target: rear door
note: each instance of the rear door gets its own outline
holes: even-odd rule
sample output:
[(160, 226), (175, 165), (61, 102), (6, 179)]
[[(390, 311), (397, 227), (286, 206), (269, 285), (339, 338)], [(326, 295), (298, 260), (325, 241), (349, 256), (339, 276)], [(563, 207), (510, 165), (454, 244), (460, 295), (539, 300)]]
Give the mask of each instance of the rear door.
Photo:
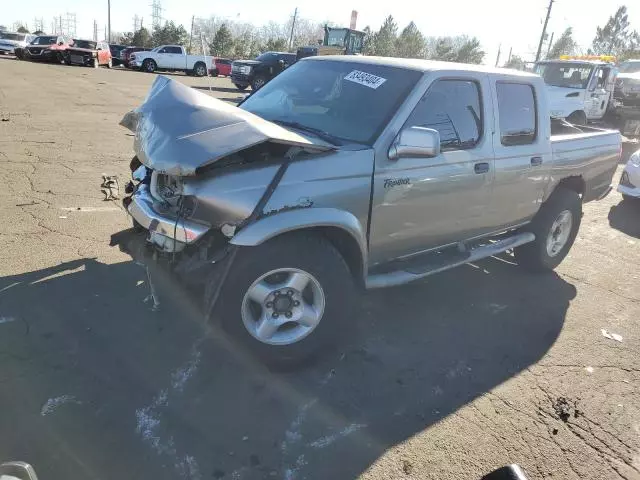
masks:
[(495, 176), (491, 206), (487, 219), (495, 229), (527, 222), (539, 209), (549, 177), (548, 165), (551, 161), (551, 151), (549, 135), (549, 118), (542, 118), (536, 95), (534, 86), (526, 77), (521, 80), (499, 80), (492, 82), (496, 116), (494, 141), (495, 159)]
[(376, 154), (376, 163), (370, 237), (371, 262), (375, 263), (420, 252), (424, 250), (465, 240), (486, 232), (483, 215), (488, 206), (493, 174), (491, 91), (487, 76), (478, 72), (455, 72), (455, 76), (435, 78), (402, 127), (419, 126), (434, 129), (440, 133), (441, 154), (433, 158), (403, 158), (392, 161), (388, 156), (389, 145), (385, 145), (384, 156)]

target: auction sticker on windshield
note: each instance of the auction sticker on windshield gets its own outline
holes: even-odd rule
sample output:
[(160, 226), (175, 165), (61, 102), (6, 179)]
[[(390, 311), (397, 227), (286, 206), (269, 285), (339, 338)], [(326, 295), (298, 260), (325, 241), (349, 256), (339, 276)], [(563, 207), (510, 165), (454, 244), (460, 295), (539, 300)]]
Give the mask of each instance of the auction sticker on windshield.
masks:
[(376, 89), (384, 83), (386, 79), (375, 75), (360, 71), (354, 70), (344, 77), (344, 79), (349, 81), (363, 85), (373, 89)]

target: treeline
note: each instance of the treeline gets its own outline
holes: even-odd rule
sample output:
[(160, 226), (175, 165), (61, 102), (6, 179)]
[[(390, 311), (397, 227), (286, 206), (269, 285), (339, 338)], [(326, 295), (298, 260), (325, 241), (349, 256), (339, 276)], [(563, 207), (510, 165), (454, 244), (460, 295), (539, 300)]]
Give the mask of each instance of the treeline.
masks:
[[(281, 24), (274, 22), (270, 22), (262, 26), (211, 17), (207, 19), (196, 19), (191, 38), (191, 51), (195, 54), (201, 54), (203, 42), (207, 54), (223, 57), (240, 58), (252, 58), (265, 51), (296, 51), (298, 47), (317, 44), (324, 36), (324, 25), (335, 26), (328, 22), (315, 22), (305, 19), (297, 19), (292, 32), (292, 20)], [(369, 27), (365, 27), (366, 34), (363, 54), (367, 55), (388, 56), (411, 58), (424, 58), (467, 63), (481, 63), (485, 55), (478, 39), (465, 36), (429, 37), (422, 34), (413, 21), (400, 31), (393, 17), (388, 16), (378, 31), (372, 31)], [(163, 44), (178, 44), (189, 45), (189, 32), (181, 25), (176, 25), (171, 21), (151, 32), (144, 28), (134, 32), (112, 35), (121, 44), (151, 47)]]

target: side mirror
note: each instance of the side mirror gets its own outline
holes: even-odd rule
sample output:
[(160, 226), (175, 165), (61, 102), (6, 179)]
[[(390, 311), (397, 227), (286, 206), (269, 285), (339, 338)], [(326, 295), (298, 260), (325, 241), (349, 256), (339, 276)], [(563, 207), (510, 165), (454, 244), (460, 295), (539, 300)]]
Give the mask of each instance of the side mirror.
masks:
[(10, 480), (38, 480), (37, 476), (34, 469), (30, 464), (23, 462), (16, 461), (14, 462), (8, 462), (0, 465), (0, 478)]
[(416, 126), (403, 129), (399, 134), (389, 150), (389, 159), (396, 160), (405, 157), (415, 157), (426, 158), (435, 157), (440, 154), (440, 139), (439, 132), (433, 129)]

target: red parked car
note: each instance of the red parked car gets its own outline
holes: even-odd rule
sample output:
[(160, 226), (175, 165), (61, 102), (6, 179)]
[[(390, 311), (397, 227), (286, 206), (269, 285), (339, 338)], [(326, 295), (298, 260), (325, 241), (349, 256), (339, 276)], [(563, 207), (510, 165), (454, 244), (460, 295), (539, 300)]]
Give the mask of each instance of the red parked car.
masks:
[(149, 48), (141, 47), (137, 47), (133, 46), (135, 47), (128, 47), (124, 49), (120, 52), (120, 56), (121, 62), (127, 68), (129, 68), (129, 63), (131, 54), (142, 51), (149, 51), (150, 49)]
[(73, 44), (73, 40), (65, 36), (51, 36), (43, 35), (35, 38), (30, 44), (26, 46), (22, 52), (22, 59), (29, 60), (37, 60), (50, 61), (62, 63), (66, 50)]
[(220, 75), (229, 76), (231, 75), (231, 70), (232, 60), (221, 58), (215, 58), (215, 68), (210, 71), (211, 76), (216, 76)]
[(112, 66), (112, 58), (109, 46), (107, 42), (99, 41), (98, 42), (89, 40), (74, 39), (74, 45), (68, 48), (65, 53), (65, 63), (72, 65), (76, 65), (91, 66), (97, 68), (101, 65), (105, 65), (110, 69)]

